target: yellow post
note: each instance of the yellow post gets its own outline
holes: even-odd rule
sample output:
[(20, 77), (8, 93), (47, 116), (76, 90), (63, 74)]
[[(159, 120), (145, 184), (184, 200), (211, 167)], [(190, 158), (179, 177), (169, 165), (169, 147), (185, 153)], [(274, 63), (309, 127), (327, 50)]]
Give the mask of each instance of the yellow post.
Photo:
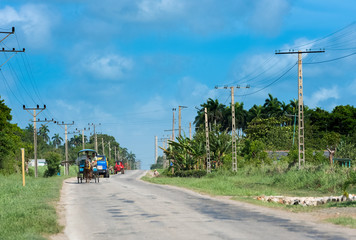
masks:
[(24, 148), (21, 148), (22, 158), (22, 172), (23, 182), (23, 186), (25, 186), (25, 165), (24, 167), (25, 163), (25, 157)]

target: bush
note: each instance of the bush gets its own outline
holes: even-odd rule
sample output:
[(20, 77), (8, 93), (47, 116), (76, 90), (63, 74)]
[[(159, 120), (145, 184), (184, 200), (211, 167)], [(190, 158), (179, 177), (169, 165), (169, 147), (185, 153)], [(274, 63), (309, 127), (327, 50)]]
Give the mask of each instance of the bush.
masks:
[(60, 170), (61, 155), (55, 152), (48, 152), (45, 156), (47, 164), (47, 169), (44, 173), (44, 176), (47, 177), (53, 176), (57, 174)]
[(188, 170), (184, 171), (178, 171), (174, 172), (174, 176), (177, 177), (192, 177), (199, 178), (205, 176), (207, 174), (206, 170)]

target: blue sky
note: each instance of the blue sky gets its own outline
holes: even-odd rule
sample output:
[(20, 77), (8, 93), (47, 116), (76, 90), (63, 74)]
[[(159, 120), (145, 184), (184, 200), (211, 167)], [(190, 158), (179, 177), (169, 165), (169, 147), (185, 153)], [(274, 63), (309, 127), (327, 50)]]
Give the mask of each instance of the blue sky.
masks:
[[(314, 49), (325, 48), (326, 53), (304, 55), (303, 62), (305, 104), (312, 108), (319, 107), (331, 111), (335, 105), (355, 105), (356, 86), (355, 55), (331, 62), (317, 63), (356, 53), (356, 28), (355, 21), (356, 3), (352, 0), (335, 1), (331, 0), (254, 0), (106, 0), (0, 0), (0, 30), (4, 31), (16, 26), (16, 35), (10, 36), (1, 43), (1, 48), (26, 48), (26, 54), (18, 54), (1, 68), (0, 81), (1, 96), (12, 109), (13, 121), (23, 128), (30, 123), (31, 115), (21, 109), (23, 104), (29, 107), (46, 104), (48, 109), (39, 115), (39, 119), (50, 118), (67, 122), (75, 121), (75, 125), (70, 130), (85, 128), (88, 123), (102, 123), (97, 131), (115, 136), (120, 145), (134, 152), (146, 170), (154, 160), (154, 136), (165, 137), (172, 133), (164, 131), (172, 128), (172, 109), (180, 105), (189, 107), (182, 111), (182, 125), (187, 135), (189, 123), (194, 121), (196, 109), (210, 97), (228, 105), (231, 93), (227, 90), (215, 90), (214, 86), (237, 84), (244, 86), (249, 84), (252, 88), (235, 90), (235, 100), (244, 102), (247, 109), (254, 104), (263, 104), (269, 93), (285, 102), (297, 97), (297, 67), (290, 69), (296, 61), (296, 55), (274, 55), (275, 50), (303, 49)], [(58, 133), (64, 135), (64, 130), (53, 123), (50, 127), (51, 134)], [(11, 55), (1, 53), (0, 65)]]

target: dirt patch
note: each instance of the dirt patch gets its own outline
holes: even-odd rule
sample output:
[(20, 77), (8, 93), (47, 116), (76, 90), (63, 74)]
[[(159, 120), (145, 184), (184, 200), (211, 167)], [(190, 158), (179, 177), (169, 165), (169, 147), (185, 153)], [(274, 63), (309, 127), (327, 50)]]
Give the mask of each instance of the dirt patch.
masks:
[(62, 184), (62, 188), (60, 194), (60, 199), (56, 204), (56, 210), (58, 217), (58, 223), (62, 228), (62, 232), (54, 235), (49, 236), (49, 239), (54, 240), (69, 240), (69, 238), (65, 235), (64, 230), (66, 224), (65, 211), (65, 205), (63, 199), (65, 192), (65, 184)]

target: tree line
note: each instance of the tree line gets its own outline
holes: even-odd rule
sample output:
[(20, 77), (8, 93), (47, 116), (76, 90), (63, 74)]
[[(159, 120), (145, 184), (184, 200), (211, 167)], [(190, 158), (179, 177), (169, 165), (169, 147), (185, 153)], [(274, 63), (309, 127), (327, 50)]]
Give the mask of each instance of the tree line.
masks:
[[(269, 94), (263, 105), (254, 105), (249, 109), (244, 109), (244, 103), (235, 102), (235, 125), (237, 129), (238, 141), (237, 146), (239, 159), (238, 163), (240, 167), (250, 164), (254, 165), (267, 164), (277, 161), (285, 161), (295, 165), (298, 158), (298, 100), (291, 100), (287, 103), (281, 101)], [(213, 167), (218, 168), (231, 168), (231, 127), (232, 123), (231, 106), (227, 106), (214, 99), (209, 98), (197, 112), (194, 123), (196, 132), (191, 140), (185, 136), (177, 137), (175, 141), (170, 141), (169, 147), (163, 150), (166, 156), (171, 162), (171, 166), (178, 170), (204, 169), (206, 165), (205, 115), (204, 110), (206, 107), (209, 125), (209, 133), (210, 151)], [(336, 156), (350, 158), (356, 161), (356, 108), (350, 105), (342, 106), (336, 106), (331, 112), (318, 108), (312, 109), (305, 105), (304, 109), (306, 161), (313, 162), (328, 163), (323, 151), (328, 148), (336, 149)], [(288, 152), (288, 156), (276, 156), (273, 152), (284, 150)], [(156, 163), (155, 168), (160, 167)]]
[[(34, 146), (33, 141), (34, 127), (31, 123), (22, 130), (17, 124), (11, 123), (12, 117), (10, 108), (5, 104), (4, 100), (0, 99), (0, 173), (9, 174), (17, 172), (20, 172), (21, 157), (20, 148), (25, 148), (25, 160), (28, 165), (29, 159), (34, 159)], [(50, 131), (47, 125), (42, 124), (38, 129), (37, 134), (37, 153), (38, 159), (44, 158), (51, 162), (55, 158), (55, 166), (65, 159), (65, 142), (59, 133), (54, 133), (52, 137), (50, 137)], [(117, 152), (118, 150), (119, 159), (129, 166), (134, 169), (136, 165), (136, 158), (135, 154), (119, 144), (114, 137), (106, 134), (97, 134), (98, 144), (98, 150), (99, 154), (102, 154), (102, 138), (104, 142), (104, 152), (109, 161), (109, 165), (114, 165), (115, 159), (115, 155), (114, 150), (116, 146)], [(68, 159), (74, 164), (78, 151), (82, 150), (82, 135), (74, 135), (69, 138), (68, 143)], [(90, 136), (84, 136), (85, 148), (95, 149), (94, 135)], [(109, 157), (109, 149), (108, 142), (110, 142), (111, 153)]]

